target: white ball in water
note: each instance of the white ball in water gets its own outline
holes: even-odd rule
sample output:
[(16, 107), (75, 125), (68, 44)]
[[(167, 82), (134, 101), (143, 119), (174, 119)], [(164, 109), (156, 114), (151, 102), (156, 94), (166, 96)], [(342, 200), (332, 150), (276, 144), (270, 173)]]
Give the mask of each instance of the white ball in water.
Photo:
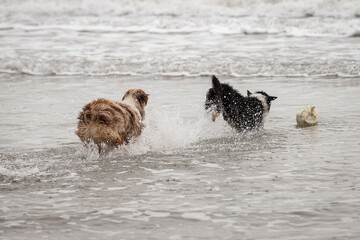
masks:
[(307, 106), (305, 107), (300, 109), (297, 114), (296, 119), (297, 123), (299, 127), (304, 127), (313, 126), (317, 124), (318, 124), (318, 122), (319, 118), (317, 109), (313, 106)]

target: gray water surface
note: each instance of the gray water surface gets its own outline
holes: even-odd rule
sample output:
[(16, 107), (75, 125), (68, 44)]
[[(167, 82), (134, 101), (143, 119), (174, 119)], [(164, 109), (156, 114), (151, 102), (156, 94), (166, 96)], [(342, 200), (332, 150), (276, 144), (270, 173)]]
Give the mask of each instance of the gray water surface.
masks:
[[(2, 99), (1, 126), (1, 164), (0, 231), (3, 238), (55, 238), (174, 239), (191, 238), (302, 239), (357, 238), (359, 234), (359, 142), (358, 81), (353, 79), (303, 79), (261, 78), (253, 79), (223, 78), (239, 89), (257, 89), (258, 86), (279, 97), (273, 104), (263, 130), (259, 132), (240, 134), (233, 131), (219, 118), (214, 124), (202, 108), (206, 90), (210, 84), (209, 78), (157, 77), (142, 78), (130, 77), (96, 78), (42, 77), (15, 77), (2, 75), (10, 81), (1, 87)], [(74, 134), (77, 114), (86, 102), (99, 96), (119, 99), (126, 89), (135, 86), (140, 86), (151, 94), (147, 110), (146, 129), (137, 143), (102, 156), (98, 156), (96, 149), (85, 149)], [(296, 110), (305, 103), (315, 104), (319, 111), (320, 121), (318, 126), (301, 129), (295, 126)]]

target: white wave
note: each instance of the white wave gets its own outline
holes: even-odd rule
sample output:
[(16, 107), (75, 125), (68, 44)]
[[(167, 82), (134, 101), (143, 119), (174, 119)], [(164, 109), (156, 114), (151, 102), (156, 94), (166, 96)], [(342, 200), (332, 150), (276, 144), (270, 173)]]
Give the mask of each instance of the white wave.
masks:
[(347, 37), (356, 34), (359, 30), (359, 19), (344, 19), (340, 20), (336, 19), (317, 20), (299, 19), (289, 19), (285, 22), (279, 19), (275, 20), (270, 18), (236, 18), (232, 19), (214, 18), (205, 18), (199, 23), (199, 18), (189, 18), (186, 20), (179, 18), (171, 20), (167, 19), (161, 22), (144, 19), (125, 20), (120, 23), (116, 21), (111, 22), (105, 25), (99, 20), (88, 22), (74, 22), (67, 24), (59, 24), (51, 23), (31, 25), (24, 24), (0, 25), (0, 31), (11, 34), (15, 32), (35, 32), (39, 34), (46, 34), (49, 32), (58, 32), (58, 34), (64, 34), (70, 32), (98, 34), (144, 33), (155, 34), (162, 34), (166, 35), (171, 34), (188, 34), (205, 33), (227, 35), (274, 35), (296, 37)]
[[(92, 0), (75, 1), (71, 0), (24, 0), (4, 1), (0, 10), (1, 19), (0, 30), (4, 37), (0, 45), (0, 73), (39, 75), (75, 75), (100, 76), (109, 75), (136, 76), (147, 75), (178, 76), (200, 76), (212, 73), (235, 76), (284, 76), (307, 75), (332, 75), (338, 73), (351, 76), (358, 76), (360, 71), (356, 49), (343, 60), (333, 61), (337, 56), (328, 62), (320, 57), (332, 54), (331, 42), (327, 42), (329, 48), (315, 55), (308, 53), (309, 47), (305, 47), (298, 54), (303, 56), (292, 57), (292, 50), (286, 42), (288, 37), (301, 38), (344, 38), (357, 37), (359, 33), (360, 13), (358, 1), (308, 0), (301, 1), (291, 0), (218, 0), (204, 1), (157, 0), (141, 1), (105, 0), (100, 2)], [(247, 42), (236, 42), (245, 39), (244, 35), (268, 35), (278, 39), (275, 45), (280, 45), (271, 50), (279, 56), (268, 54), (268, 47), (263, 49), (262, 41), (258, 45), (258, 52), (251, 51), (244, 46)], [(259, 58), (251, 58), (253, 53)], [(282, 49), (283, 55), (277, 49)], [(314, 62), (307, 60), (315, 58)], [(284, 65), (284, 59), (289, 63)]]
[(14, 13), (53, 15), (64, 13), (75, 15), (90, 15), (94, 16), (105, 15), (126, 16), (133, 13), (145, 15), (167, 15), (171, 16), (201, 14), (206, 15), (220, 14), (231, 16), (242, 16), (246, 15), (261, 16), (280, 16), (303, 17), (315, 16), (332, 17), (355, 17), (360, 15), (360, 5), (358, 0), (344, 0), (340, 1), (330, 0), (304, 0), (300, 1), (294, 0), (199, 0), (195, 1), (187, 0), (158, 0), (138, 1), (116, 0), (104, 0), (100, 1), (90, 0), (77, 1), (71, 0), (29, 0), (25, 1), (21, 0), (15, 0), (2, 2), (3, 7), (3, 11)]
[(118, 26), (100, 25), (102, 24), (94, 25), (42, 25), (36, 26), (30, 25), (17, 24), (10, 26), (5, 26), (7, 25), (0, 26), (0, 30), (17, 30), (29, 32), (42, 31), (50, 31), (48, 30), (57, 31), (69, 31), (80, 32), (103, 33), (137, 33), (144, 32), (149, 33), (164, 34), (175, 33), (180, 34), (184, 34), (198, 32), (207, 31), (207, 27), (198, 28), (200, 27), (194, 27), (192, 28), (187, 26), (179, 28), (176, 27), (172, 28), (161, 28), (161, 26), (152, 26), (148, 25), (136, 26)]
[[(106, 33), (141, 33), (164, 34), (184, 34), (205, 32), (225, 35), (238, 34), (252, 35), (257, 34), (264, 34), (268, 35), (275, 34), (290, 36), (348, 36), (359, 26), (360, 6), (356, 0), (333, 1), (329, 0), (310, 0), (298, 1), (294, 0), (282, 1), (259, 0), (253, 1), (238, 0), (186, 1), (173, 0), (167, 1), (159, 1), (155, 0), (145, 1), (106, 0), (99, 2), (91, 0), (77, 1), (68, 0), (60, 1), (50, 1), (38, 0), (18, 1), (6, 1), (0, 11), (0, 16), (4, 16), (0, 25), (0, 31), (17, 32), (51, 32), (55, 31), (66, 32), (71, 31), (75, 32)], [(307, 19), (308, 15), (315, 18)]]
[[(142, 76), (155, 75), (172, 77), (181, 76), (190, 77), (207, 76), (212, 74), (233, 76), (238, 77), (254, 77), (291, 76), (325, 76), (344, 75), (356, 77), (360, 75), (360, 66), (356, 60), (344, 60), (340, 61), (328, 59), (320, 59), (309, 64), (307, 60), (285, 63), (279, 60), (273, 59), (264, 62), (260, 59), (249, 60), (233, 57), (230, 63), (220, 58), (194, 65), (199, 60), (195, 59), (180, 59), (182, 56), (173, 56), (172, 60), (158, 56), (153, 56), (154, 58), (134, 64), (132, 59), (124, 59), (104, 60), (100, 62), (96, 58), (92, 58), (88, 56), (81, 57), (76, 60), (57, 54), (53, 56), (43, 56), (33, 59), (29, 58), (3, 57), (0, 61), (0, 73), (33, 75), (37, 76), (48, 75), (73, 76), (79, 75), (92, 76)], [(148, 62), (155, 62), (149, 65)], [(143, 56), (144, 60), (148, 57)]]

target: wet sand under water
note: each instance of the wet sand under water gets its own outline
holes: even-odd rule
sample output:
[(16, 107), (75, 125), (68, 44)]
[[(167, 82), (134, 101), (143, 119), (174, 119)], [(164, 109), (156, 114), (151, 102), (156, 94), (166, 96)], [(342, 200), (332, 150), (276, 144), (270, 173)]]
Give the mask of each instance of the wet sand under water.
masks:
[[(200, 239), (356, 239), (360, 237), (360, 188), (359, 93), (360, 87), (358, 78), (323, 77), (263, 78), (240, 78), (218, 77), (231, 84), (241, 92), (263, 90), (278, 97), (273, 104), (263, 130), (256, 133), (239, 134), (231, 130), (220, 118), (213, 124), (203, 109), (205, 94), (210, 85), (210, 77), (165, 77), (157, 76), (135, 77), (126, 76), (110, 77), (43, 77), (1, 74), (0, 90), (0, 238), (7, 239), (23, 238), (32, 239)], [(142, 136), (135, 144), (99, 157), (95, 149), (85, 149), (75, 135), (76, 117), (82, 106), (88, 102), (99, 97), (120, 99), (126, 90), (135, 87), (141, 87), (150, 94), (146, 123), (147, 127)], [(320, 120), (318, 126), (301, 129), (295, 127), (296, 110), (308, 104), (315, 105), (319, 111)]]

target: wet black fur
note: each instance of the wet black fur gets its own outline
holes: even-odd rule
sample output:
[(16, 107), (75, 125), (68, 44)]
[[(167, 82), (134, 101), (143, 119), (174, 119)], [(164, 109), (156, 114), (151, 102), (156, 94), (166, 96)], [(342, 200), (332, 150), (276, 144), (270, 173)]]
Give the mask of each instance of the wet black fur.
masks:
[[(260, 126), (261, 126), (264, 119), (264, 107), (261, 101), (254, 97), (245, 97), (241, 95), (238, 91), (228, 84), (222, 83), (214, 76), (212, 76), (212, 88), (209, 89), (206, 96), (205, 107), (206, 111), (207, 110), (211, 109), (219, 113), (222, 113), (224, 120), (228, 122), (231, 126), (240, 131), (251, 130)], [(255, 93), (262, 94), (265, 98), (270, 110), (271, 101), (277, 98), (270, 96), (264, 92), (260, 91)], [(251, 94), (248, 90), (247, 94), (250, 96)]]

